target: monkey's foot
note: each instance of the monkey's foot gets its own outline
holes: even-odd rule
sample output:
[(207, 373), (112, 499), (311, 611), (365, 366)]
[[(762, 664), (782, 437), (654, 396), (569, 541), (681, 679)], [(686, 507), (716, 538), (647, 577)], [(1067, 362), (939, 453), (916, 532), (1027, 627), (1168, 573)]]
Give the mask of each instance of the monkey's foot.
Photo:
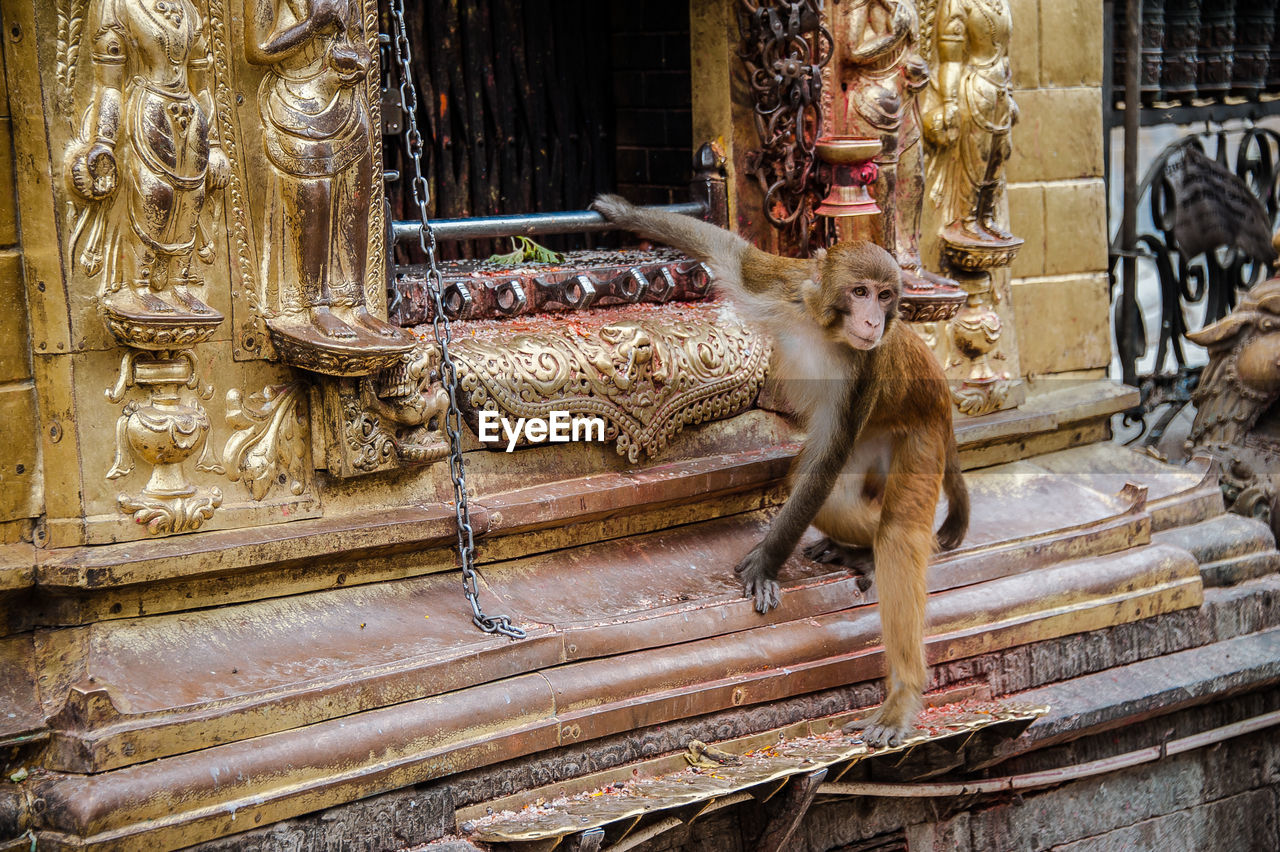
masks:
[(870, 588), (872, 581), (867, 572), (871, 569), (870, 549), (846, 546), (825, 537), (817, 542), (806, 546), (802, 552), (805, 557), (820, 564), (833, 564), (846, 568), (854, 575), (856, 584), (860, 592), (865, 593)]
[(741, 579), (744, 595), (749, 598), (753, 598), (756, 611), (763, 614), (780, 604), (780, 586), (774, 577), (758, 545), (734, 569)]
[[(915, 731), (908, 718), (901, 718), (906, 714), (896, 713), (886, 713), (886, 709), (883, 707), (869, 717), (852, 721), (843, 726), (842, 732), (846, 734), (859, 734), (861, 739), (868, 745), (877, 748), (890, 747), (899, 745)], [(894, 719), (888, 717), (895, 715), (900, 718)]]
[(966, 529), (959, 527), (958, 524), (952, 524), (949, 518), (937, 532), (936, 540), (939, 550), (952, 550), (960, 546), (966, 533)]
[(825, 536), (818, 541), (804, 547), (802, 552), (806, 559), (822, 564), (836, 564), (848, 568), (856, 570), (862, 567), (857, 562), (859, 556), (865, 556), (869, 550), (865, 548), (855, 548), (841, 544)]

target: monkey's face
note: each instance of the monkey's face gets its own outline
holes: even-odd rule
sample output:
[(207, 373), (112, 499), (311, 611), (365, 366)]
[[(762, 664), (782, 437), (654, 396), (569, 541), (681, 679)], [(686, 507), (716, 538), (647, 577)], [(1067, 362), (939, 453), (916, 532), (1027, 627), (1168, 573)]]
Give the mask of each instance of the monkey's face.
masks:
[(839, 335), (844, 343), (856, 350), (869, 350), (875, 348), (880, 342), (897, 309), (898, 297), (897, 287), (893, 283), (873, 280), (857, 279), (843, 288), (842, 295), (843, 309), (838, 311), (839, 321), (837, 325)]
[(874, 350), (897, 314), (901, 288), (899, 267), (887, 250), (868, 242), (842, 242), (831, 248), (817, 261), (820, 265), (812, 296), (812, 315), (827, 331), (835, 341), (858, 351)]

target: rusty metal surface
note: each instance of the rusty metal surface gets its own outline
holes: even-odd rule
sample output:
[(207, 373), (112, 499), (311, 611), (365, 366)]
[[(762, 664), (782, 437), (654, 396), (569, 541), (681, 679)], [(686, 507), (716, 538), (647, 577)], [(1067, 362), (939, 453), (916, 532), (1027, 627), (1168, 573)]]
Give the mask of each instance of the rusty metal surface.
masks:
[[(453, 595), (456, 578), (451, 574), (334, 589), (298, 598), (283, 598), (165, 616), (111, 620), (87, 629), (79, 682), (93, 676), (95, 684), (73, 702), (95, 700), (103, 712), (89, 724), (71, 707), (51, 721), (56, 732), (50, 765), (69, 770), (96, 771), (199, 748), (203, 743), (231, 741), (465, 687), (569, 661), (633, 652), (770, 625), (796, 622), (878, 600), (874, 586), (864, 593), (855, 574), (792, 556), (783, 572), (787, 592), (780, 607), (762, 619), (742, 596), (729, 566), (765, 532), (767, 517), (758, 512), (504, 562), (484, 568), (486, 591), (534, 637), (517, 645), (472, 634)], [(1053, 487), (1050, 476), (1013, 470), (970, 477), (975, 520), (969, 544), (934, 561), (929, 588), (936, 591), (982, 582), (1079, 557), (1113, 552), (1149, 541), (1149, 522), (1138, 504), (1118, 512), (1126, 502), (1068, 484)], [(632, 500), (662, 499), (666, 475), (654, 473), (615, 477), (611, 487), (589, 496), (582, 483), (564, 483), (565, 494), (528, 494), (529, 505), (514, 500), (502, 508), (503, 523), (529, 528), (562, 519), (569, 502), (579, 513), (601, 512), (619, 504), (615, 488)], [(703, 484), (733, 487), (733, 469), (701, 468)], [(189, 673), (177, 680), (156, 659), (169, 661)], [(1011, 527), (1004, 516), (1041, 519)], [(62, 649), (51, 649), (40, 664), (48, 668)], [(839, 648), (819, 644), (820, 654), (839, 653)]]
[[(509, 561), (484, 568), (486, 591), (534, 637), (518, 645), (471, 634), (454, 597), (453, 574), (350, 587), (220, 609), (103, 622), (87, 629), (79, 682), (93, 676), (95, 684), (72, 702), (95, 701), (103, 712), (89, 723), (72, 706), (52, 720), (55, 736), (50, 765), (68, 770), (96, 771), (235, 740), (452, 690), (570, 661), (639, 651), (770, 625), (789, 631), (789, 624), (878, 600), (874, 586), (864, 593), (855, 574), (792, 556), (783, 572), (787, 593), (780, 608), (763, 618), (754, 612), (728, 567), (764, 533), (768, 517), (758, 512)], [(1113, 552), (1149, 541), (1149, 520), (1136, 505), (1015, 466), (970, 478), (975, 520), (968, 544), (933, 561), (929, 587), (935, 591), (978, 583), (1076, 558)], [(569, 506), (582, 514), (609, 511), (621, 502), (665, 497), (670, 470), (616, 477), (596, 492), (589, 482), (564, 482), (561, 493), (530, 493), (491, 511), (509, 525), (526, 529), (563, 520)], [(732, 488), (742, 469), (672, 465), (705, 485)], [(189, 674), (177, 680), (153, 661), (168, 660)], [(841, 648), (818, 642), (818, 654), (840, 653)], [(767, 457), (757, 462), (775, 470), (781, 460)], [(1039, 518), (1014, 525), (1007, 518)]]
[(36, 698), (38, 694), (32, 638), (30, 634), (0, 638), (0, 684), (4, 685), (0, 693), (3, 699), (0, 703), (0, 755), (4, 754), (8, 746), (18, 745), (34, 736), (40, 736), (45, 729), (44, 714)]
[[(518, 797), (528, 804), (516, 811), (509, 807), (518, 803), (510, 800), (474, 807), (459, 813), (459, 821), (468, 837), (481, 842), (522, 844), (553, 838), (568, 838), (579, 833), (609, 826), (609, 839), (616, 843), (628, 834), (613, 825), (632, 818), (651, 816), (698, 804), (706, 805), (745, 790), (758, 800), (770, 799), (780, 783), (822, 772), (828, 780), (841, 777), (862, 760), (900, 760), (929, 743), (958, 751), (976, 732), (993, 729), (1009, 732), (1032, 722), (1049, 710), (1042, 705), (984, 702), (980, 713), (961, 705), (931, 711), (932, 725), (898, 746), (872, 750), (859, 739), (839, 733), (840, 724), (846, 717), (820, 720), (813, 725), (779, 730), (720, 745), (737, 761), (717, 766), (694, 766), (671, 772), (649, 774), (644, 766), (636, 767), (636, 775), (628, 780), (613, 780), (618, 771), (609, 772), (607, 782), (568, 796), (555, 787), (529, 791)], [(488, 815), (483, 814), (495, 805), (502, 809)]]
[[(48, 803), (46, 830), (88, 837), (88, 848), (137, 848), (138, 842), (164, 849), (240, 830), (231, 816), (268, 822), (369, 794), (597, 736), (868, 679), (880, 674), (879, 623), (874, 607), (863, 608), (628, 654), (623, 665), (612, 657), (567, 664), (500, 681), (94, 775), (41, 774), (36, 787)], [(931, 597), (931, 658), (965, 656), (1196, 605), (1199, 600), (1199, 567), (1183, 550), (1154, 546), (939, 593)]]
[[(708, 267), (669, 248), (649, 251), (567, 252), (562, 263), (530, 263), (509, 267), (482, 260), (442, 262), (446, 314), (452, 319), (462, 320), (507, 318), (540, 313), (564, 313), (626, 304), (680, 302), (707, 298), (711, 276)], [(429, 322), (432, 315), (425, 274), (412, 270), (396, 278), (390, 310), (392, 321), (407, 326)]]

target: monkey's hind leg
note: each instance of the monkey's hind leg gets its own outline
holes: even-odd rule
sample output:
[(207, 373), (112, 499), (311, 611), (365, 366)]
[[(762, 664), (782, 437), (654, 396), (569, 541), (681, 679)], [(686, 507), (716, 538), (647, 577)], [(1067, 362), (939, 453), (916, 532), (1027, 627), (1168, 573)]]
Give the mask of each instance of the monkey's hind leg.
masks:
[(867, 550), (873, 547), (875, 535), (880, 523), (880, 502), (878, 498), (868, 500), (866, 477), (848, 474), (841, 476), (833, 492), (814, 519), (813, 525), (827, 536), (803, 549), (806, 558), (821, 564), (838, 564), (860, 575), (859, 588), (865, 592), (870, 584)]
[(927, 674), (923, 643), (927, 589), (926, 565), (933, 548), (932, 516), (941, 487), (941, 474), (909, 472), (929, 468), (928, 456), (914, 448), (896, 453), (886, 489), (881, 525), (875, 537), (875, 570), (887, 670), (887, 699), (869, 719), (850, 723), (846, 730), (864, 729), (863, 740), (876, 747), (897, 745), (910, 733), (920, 708)]

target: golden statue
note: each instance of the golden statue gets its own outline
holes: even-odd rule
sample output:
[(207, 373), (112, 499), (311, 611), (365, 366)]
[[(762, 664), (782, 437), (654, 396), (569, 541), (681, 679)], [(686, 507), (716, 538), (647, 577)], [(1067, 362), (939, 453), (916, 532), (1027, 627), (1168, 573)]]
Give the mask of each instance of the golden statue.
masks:
[(134, 322), (214, 327), (223, 318), (189, 289), (204, 284), (191, 268), (193, 252), (206, 263), (213, 262), (212, 230), (200, 217), (209, 196), (226, 184), (229, 166), (212, 131), (212, 98), (206, 77), (210, 60), (202, 20), (190, 0), (103, 0), (92, 7), (87, 31), (92, 34), (93, 83), (78, 140), (68, 152), (67, 175), (73, 194), (84, 200), (72, 227), (71, 250), (84, 272), (100, 278), (99, 294), (110, 321), (125, 317)]
[(333, 344), (373, 348), (407, 344), (401, 331), (368, 312), (364, 288), (367, 272), (372, 161), (367, 79), (373, 61), (362, 32), (360, 3), (355, 0), (246, 0), (247, 61), (268, 68), (258, 92), (265, 152), (271, 166), (262, 245), (262, 273), (267, 292), (276, 294), (282, 315), (305, 318), (302, 325), (286, 323), (290, 335), (321, 349)]
[(936, 50), (933, 81), (923, 95), (924, 137), (929, 148), (928, 185), (930, 198), (939, 208), (946, 231), (962, 242), (1007, 243), (1015, 238), (997, 221), (998, 204), (1004, 189), (1003, 166), (1010, 152), (1009, 133), (1019, 114), (1011, 94), (1012, 84), (1009, 60), (1009, 46), (1012, 22), (1007, 0), (939, 0), (926, 11), (926, 50)]
[(902, 269), (904, 286), (917, 289), (934, 284), (954, 283), (923, 269), (919, 254), (920, 217), (924, 186), (918, 94), (929, 82), (928, 66), (917, 51), (919, 23), (913, 0), (856, 0), (835, 5), (832, 15), (838, 45), (837, 70), (841, 91), (835, 111), (837, 134), (881, 139), (884, 147), (874, 159), (881, 176), (875, 187), (876, 201), (884, 212), (883, 245), (893, 252)]

